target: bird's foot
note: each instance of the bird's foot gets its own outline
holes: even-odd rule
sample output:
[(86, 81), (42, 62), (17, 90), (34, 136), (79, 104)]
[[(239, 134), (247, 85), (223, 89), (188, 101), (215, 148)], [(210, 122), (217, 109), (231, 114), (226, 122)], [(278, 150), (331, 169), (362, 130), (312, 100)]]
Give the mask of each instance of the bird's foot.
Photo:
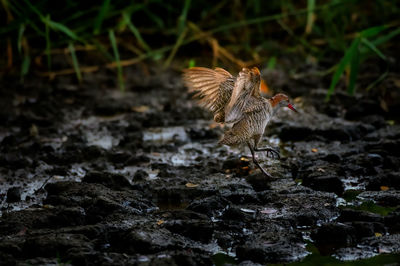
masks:
[(269, 146), (265, 146), (267, 147), (257, 148), (256, 147), (255, 151), (265, 151), (267, 153), (267, 157), (273, 158), (280, 159), (280, 153), (278, 149), (279, 148), (273, 148)]
[(258, 167), (265, 176), (270, 179), (273, 179), (273, 177), (263, 168), (255, 158), (253, 158), (253, 160), (254, 164)]

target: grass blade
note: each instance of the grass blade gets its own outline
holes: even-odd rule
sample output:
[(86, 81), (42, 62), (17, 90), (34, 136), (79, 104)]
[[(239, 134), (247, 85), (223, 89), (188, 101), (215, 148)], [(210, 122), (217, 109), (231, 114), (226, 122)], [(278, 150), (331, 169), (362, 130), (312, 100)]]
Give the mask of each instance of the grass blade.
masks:
[[(49, 25), (48, 23), (45, 23), (45, 34), (46, 44), (46, 48), (45, 52), (47, 56), (47, 61), (48, 69), (50, 72), (51, 68), (51, 56), (50, 52), (51, 48), (50, 34)], [(50, 20), (50, 15), (47, 15), (46, 18), (46, 20)]]
[(384, 25), (381, 26), (377, 26), (369, 28), (364, 30), (359, 33), (361, 37), (368, 38), (375, 36), (381, 32), (382, 31), (388, 28)]
[(357, 46), (354, 50), (354, 52), (351, 59), (350, 66), (350, 76), (349, 81), (348, 92), (350, 95), (354, 95), (355, 87), (356, 80), (358, 75), (360, 62), (360, 52), (358, 46), (357, 44)]
[(147, 44), (142, 37), (139, 31), (133, 24), (129, 16), (125, 11), (123, 14), (124, 23), (125, 22), (128, 26), (128, 27), (134, 35), (136, 38), (138, 42), (142, 47), (143, 48), (147, 51), (151, 51), (150, 47)]
[(184, 6), (182, 10), (182, 12), (178, 19), (178, 28), (177, 35), (180, 36), (185, 27), (188, 11), (190, 7), (191, 1), (192, 0), (185, 0)]
[(350, 62), (355, 52), (358, 47), (360, 40), (359, 38), (356, 38), (352, 43), (350, 47), (346, 52), (344, 56), (341, 60), (332, 79), (325, 101), (329, 101), (332, 94), (333, 94), (334, 90), (342, 75), (345, 69)]
[(123, 75), (122, 68), (120, 60), (120, 58), (118, 50), (117, 43), (114, 32), (113, 30), (109, 30), (109, 37), (112, 47), (114, 54), (115, 59), (117, 66), (118, 76), (118, 80), (121, 92), (125, 90), (125, 85), (123, 79)]
[(102, 23), (106, 14), (107, 14), (110, 4), (110, 0), (104, 0), (98, 15), (95, 22), (94, 27), (93, 33), (96, 35), (100, 33)]
[(80, 82), (82, 81), (82, 77), (79, 65), (76, 54), (75, 49), (75, 48), (72, 42), (70, 42), (68, 47), (70, 51), (73, 64), (74, 70), (75, 70), (78, 81)]
[(21, 67), (21, 71), (20, 75), (21, 83), (25, 82), (24, 81), (25, 76), (26, 76), (29, 71), (30, 63), (30, 57), (29, 55), (25, 55), (23, 59)]
[(17, 47), (18, 49), (19, 54), (23, 53), (22, 52), (22, 44), (23, 36), (25, 29), (25, 24), (21, 24), (19, 28), (18, 35)]
[(392, 38), (399, 34), (400, 34), (400, 27), (392, 31), (386, 35), (383, 36), (376, 39), (372, 42), (375, 46), (378, 46), (382, 44), (387, 42), (388, 41)]
[(41, 20), (47, 25), (45, 26), (47, 26), (57, 31), (57, 30), (62, 32), (72, 39), (74, 40), (78, 40), (79, 38), (75, 33), (66, 26), (62, 24), (51, 20), (50, 17), (51, 16), (45, 16), (47, 17)]
[(312, 31), (313, 26), (314, 22), (314, 18), (315, 14), (314, 15), (315, 4), (315, 0), (307, 0), (307, 22), (306, 26), (305, 31), (306, 34), (310, 34)]
[(175, 55), (179, 48), (182, 44), (186, 35), (187, 31), (187, 29), (186, 27), (179, 36), (170, 54), (165, 62), (164, 67), (168, 67), (171, 63)]
[(361, 42), (372, 51), (376, 53), (382, 60), (386, 61), (387, 59), (385, 55), (371, 42), (367, 39), (362, 37)]

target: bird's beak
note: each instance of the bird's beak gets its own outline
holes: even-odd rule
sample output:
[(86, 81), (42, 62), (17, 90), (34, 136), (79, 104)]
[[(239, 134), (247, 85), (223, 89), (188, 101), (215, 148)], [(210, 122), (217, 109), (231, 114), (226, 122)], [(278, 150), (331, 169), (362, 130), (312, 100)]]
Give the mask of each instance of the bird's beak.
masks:
[(296, 112), (297, 114), (298, 112), (295, 108), (290, 102), (287, 106), (288, 108)]

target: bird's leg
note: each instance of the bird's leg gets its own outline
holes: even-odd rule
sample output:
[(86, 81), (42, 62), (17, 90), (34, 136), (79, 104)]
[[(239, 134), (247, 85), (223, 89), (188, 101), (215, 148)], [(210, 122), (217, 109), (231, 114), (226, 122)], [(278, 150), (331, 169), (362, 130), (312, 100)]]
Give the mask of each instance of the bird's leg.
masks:
[(265, 151), (267, 152), (267, 156), (274, 158), (275, 157), (279, 159), (280, 159), (280, 155), (279, 151), (275, 149), (270, 146), (267, 146), (259, 148), (255, 146), (254, 151)]
[(259, 163), (256, 159), (255, 157), (255, 153), (253, 148), (249, 142), (247, 143), (252, 155), (253, 161), (254, 163), (264, 174), (266, 176), (269, 178), (273, 178), (272, 177)]

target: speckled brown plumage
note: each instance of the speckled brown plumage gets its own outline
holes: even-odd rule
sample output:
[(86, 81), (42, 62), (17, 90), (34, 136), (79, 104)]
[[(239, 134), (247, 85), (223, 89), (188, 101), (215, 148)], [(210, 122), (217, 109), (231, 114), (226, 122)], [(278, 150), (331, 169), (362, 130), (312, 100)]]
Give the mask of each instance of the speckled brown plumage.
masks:
[(254, 163), (267, 175), (270, 176), (259, 164), (256, 160), (254, 155), (254, 151), (265, 151), (279, 155), (273, 148), (258, 148), (258, 145), (268, 123), (278, 107), (286, 103), (288, 107), (295, 111), (294, 107), (290, 104), (286, 95), (282, 94), (278, 94), (270, 99), (266, 99), (261, 96), (260, 91), (261, 82), (260, 71), (255, 67), (251, 69), (243, 68), (239, 73), (237, 77), (232, 76), (229, 72), (220, 68), (212, 69), (197, 67), (184, 70), (183, 79), (190, 92), (195, 92), (194, 97), (199, 99), (201, 105), (213, 112), (215, 121), (220, 123), (233, 124), (232, 128), (226, 132), (219, 143), (231, 146), (246, 143), (249, 147), (252, 153)]

